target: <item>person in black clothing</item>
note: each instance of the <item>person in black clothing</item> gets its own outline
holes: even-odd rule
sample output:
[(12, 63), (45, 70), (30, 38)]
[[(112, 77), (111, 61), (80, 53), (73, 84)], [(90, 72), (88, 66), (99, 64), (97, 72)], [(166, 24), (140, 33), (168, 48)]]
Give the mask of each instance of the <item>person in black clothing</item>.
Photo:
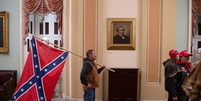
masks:
[(176, 73), (177, 77), (177, 93), (178, 101), (189, 101), (189, 99), (185, 92), (182, 88), (182, 85), (185, 79), (189, 74), (191, 71), (191, 63), (189, 61), (190, 56), (191, 56), (193, 55), (189, 53), (185, 50), (181, 52), (180, 52), (179, 56), (179, 60), (177, 62), (177, 66), (176, 64), (177, 70), (177, 75)]
[(130, 44), (130, 37), (125, 35), (124, 34), (125, 29), (124, 28), (123, 26), (119, 26), (116, 30), (116, 31), (118, 34), (119, 35), (115, 35), (113, 38), (113, 44)]
[(177, 71), (176, 65), (175, 67), (177, 60), (178, 62), (179, 56), (178, 57), (179, 53), (177, 50), (170, 50), (169, 53), (170, 59), (167, 59), (167, 60), (163, 62), (163, 64), (165, 68), (165, 89), (168, 93), (168, 101), (177, 101), (177, 93), (176, 89), (177, 81), (176, 83), (177, 79), (175, 73), (176, 69)]
[(88, 50), (86, 54), (87, 56), (87, 57), (83, 59), (83, 67), (80, 74), (80, 78), (81, 82), (83, 85), (84, 94), (83, 98), (84, 96), (84, 101), (95, 101), (95, 88), (98, 88), (99, 86), (99, 78), (98, 74), (102, 73), (100, 72), (105, 68), (104, 64), (103, 66), (100, 67), (102, 68), (97, 69), (96, 64), (95, 66), (94, 60), (96, 60), (96, 55), (94, 51), (95, 50)]

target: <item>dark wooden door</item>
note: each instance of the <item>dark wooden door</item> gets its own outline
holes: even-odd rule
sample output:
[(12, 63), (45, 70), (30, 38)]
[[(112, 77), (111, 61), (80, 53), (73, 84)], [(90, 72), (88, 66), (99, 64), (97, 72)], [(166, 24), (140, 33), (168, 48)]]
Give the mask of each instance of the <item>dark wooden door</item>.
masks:
[(109, 101), (137, 101), (137, 70), (139, 69), (115, 69), (114, 68), (115, 72), (109, 72)]
[(110, 78), (109, 83), (109, 93), (110, 91), (109, 96), (109, 101), (123, 101), (123, 95), (122, 97), (123, 88), (122, 90), (123, 84), (123, 79), (124, 79), (122, 71), (117, 70), (116, 69), (114, 73), (112, 72), (109, 73), (109, 80)]
[(124, 70), (124, 82), (123, 93), (124, 91), (123, 96), (124, 100), (122, 101), (137, 101), (137, 77), (136, 79), (137, 75), (137, 71), (133, 70)]

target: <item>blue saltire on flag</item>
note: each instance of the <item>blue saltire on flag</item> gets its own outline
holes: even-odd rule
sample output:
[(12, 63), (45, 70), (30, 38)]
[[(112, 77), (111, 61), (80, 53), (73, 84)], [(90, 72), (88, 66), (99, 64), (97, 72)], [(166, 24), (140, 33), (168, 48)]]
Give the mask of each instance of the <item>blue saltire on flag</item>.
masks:
[(12, 97), (12, 101), (51, 101), (55, 87), (63, 68), (68, 54), (68, 52), (51, 47), (38, 40), (34, 38), (32, 38), (31, 43), (31, 49), (27, 58), (23, 71), (17, 86), (14, 93)]

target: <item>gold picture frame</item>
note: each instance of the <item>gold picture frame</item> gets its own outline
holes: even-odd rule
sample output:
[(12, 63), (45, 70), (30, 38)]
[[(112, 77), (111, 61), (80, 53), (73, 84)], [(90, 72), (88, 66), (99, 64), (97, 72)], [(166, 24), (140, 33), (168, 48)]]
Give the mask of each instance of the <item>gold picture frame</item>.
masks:
[(9, 49), (8, 51), (8, 12), (4, 11), (1, 11), (0, 14), (0, 53), (8, 53)]
[[(136, 40), (135, 36), (136, 38), (136, 19), (134, 18), (108, 18), (107, 21), (107, 50), (135, 50), (136, 45), (135, 44)], [(123, 34), (121, 33), (120, 35), (119, 30), (119, 29), (123, 29)]]

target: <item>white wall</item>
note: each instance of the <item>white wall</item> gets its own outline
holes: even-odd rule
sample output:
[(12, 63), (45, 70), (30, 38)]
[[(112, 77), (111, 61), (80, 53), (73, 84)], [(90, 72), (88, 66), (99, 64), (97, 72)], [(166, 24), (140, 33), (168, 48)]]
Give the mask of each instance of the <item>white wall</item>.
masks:
[[(141, 6), (141, 0), (103, 0), (103, 25), (106, 27), (103, 27), (104, 37), (106, 41), (104, 41), (104, 50), (103, 48), (104, 54), (104, 61), (105, 65), (111, 68), (113, 67), (118, 68), (140, 68), (141, 64), (141, 42), (141, 33), (140, 29), (141, 18), (140, 20), (141, 12), (140, 14)], [(107, 50), (107, 30), (106, 25), (107, 27), (107, 18), (136, 18), (136, 50)]]
[(9, 52), (5, 54), (4, 53), (0, 54), (0, 69), (3, 70), (17, 70), (18, 77), (17, 78), (19, 81), (20, 69), (20, 4), (20, 0), (0, 0), (0, 11), (7, 11), (8, 13), (8, 29), (9, 29), (8, 33), (8, 37), (9, 43), (8, 41), (9, 48)]

